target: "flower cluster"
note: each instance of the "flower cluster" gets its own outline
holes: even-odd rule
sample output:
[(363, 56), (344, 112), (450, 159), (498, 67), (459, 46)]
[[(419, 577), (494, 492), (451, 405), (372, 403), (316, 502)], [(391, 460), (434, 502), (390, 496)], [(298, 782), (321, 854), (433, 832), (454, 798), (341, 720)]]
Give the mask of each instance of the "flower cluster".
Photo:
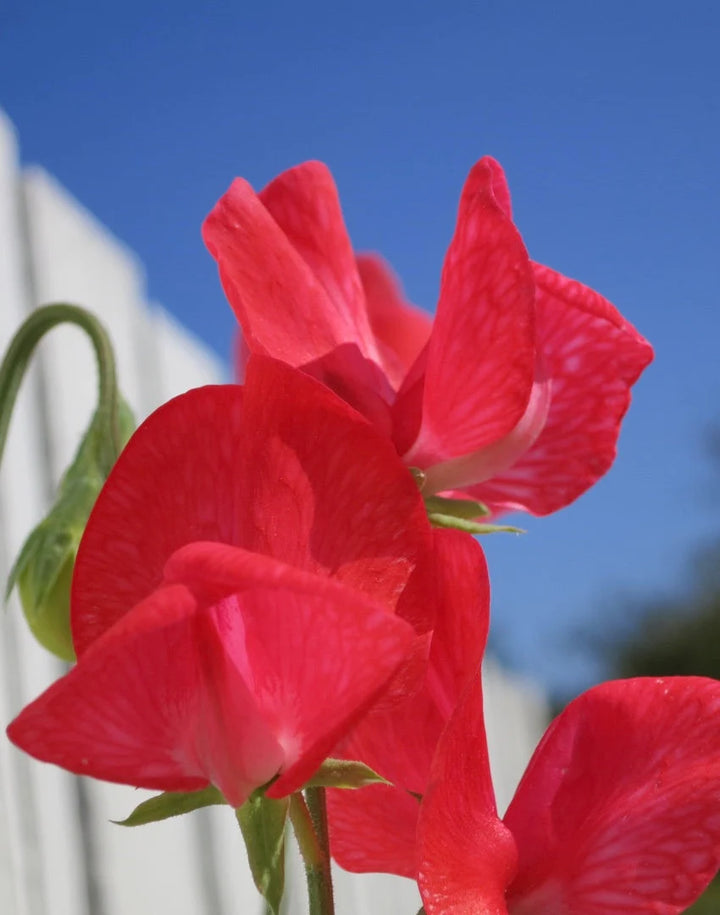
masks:
[(488, 765), (480, 673), (489, 621), (489, 577), (481, 547), (468, 532), (431, 526), (428, 504), (438, 496), (449, 513), (466, 499), (494, 516), (511, 509), (544, 515), (570, 503), (609, 469), (633, 383), (652, 357), (651, 347), (597, 292), (531, 261), (511, 217), (509, 192), (499, 164), (486, 157), (473, 166), (462, 193), (457, 226), (444, 263), (435, 322), (405, 300), (395, 277), (378, 255), (354, 255), (329, 170), (314, 161), (285, 172), (258, 194), (238, 178), (205, 222), (204, 235), (243, 333), (237, 357), (240, 383), (192, 390), (159, 408), (135, 433), (112, 470), (88, 521), (76, 560), (70, 607), (76, 665), (12, 721), (7, 733), (25, 751), (77, 773), (167, 792), (218, 790), (228, 805), (242, 809), (255, 798), (294, 797), (330, 758), (360, 762), (383, 778), (354, 791), (331, 787), (328, 793), (331, 851), (338, 864), (355, 871), (384, 871), (417, 879), (427, 915), (620, 915), (682, 912), (703, 890), (720, 864), (720, 683), (700, 678), (641, 679), (601, 684), (578, 698), (549, 727), (503, 820), (498, 817)]

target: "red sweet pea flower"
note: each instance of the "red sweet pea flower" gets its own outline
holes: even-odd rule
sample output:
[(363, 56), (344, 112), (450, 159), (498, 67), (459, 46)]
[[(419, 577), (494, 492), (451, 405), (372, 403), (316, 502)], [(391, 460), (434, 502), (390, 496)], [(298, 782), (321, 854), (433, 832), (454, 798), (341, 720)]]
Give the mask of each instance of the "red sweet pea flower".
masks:
[(666, 680), (640, 679), (604, 683), (580, 696), (555, 720), (538, 747), (502, 823), (497, 816), (487, 759), (479, 679), (465, 694), (440, 742), (420, 815), (418, 881), (428, 915), (675, 915), (688, 907), (709, 883), (720, 865), (720, 736), (717, 725), (720, 702), (720, 682), (699, 678), (671, 678)]
[[(458, 557), (440, 594), (458, 572), (469, 588), (458, 597), (459, 616), (442, 621), (434, 637), (427, 678), (418, 694), (383, 715), (370, 711), (342, 745), (348, 756), (364, 759), (394, 783), (353, 792), (328, 792), (333, 857), (348, 871), (388, 872), (418, 879), (427, 915), (673, 915), (684, 910), (706, 887), (720, 864), (720, 737), (717, 732), (717, 714), (720, 709), (720, 682), (698, 678), (642, 679), (605, 683), (577, 698), (550, 727), (533, 758), (504, 820), (498, 818), (489, 770), (479, 677), (467, 678), (474, 665), (472, 636), (483, 644), (482, 625), (472, 610), (472, 557), (460, 535), (443, 532), (439, 555)], [(452, 714), (447, 705), (466, 686)]]
[(281, 174), (258, 195), (241, 178), (235, 181), (205, 222), (203, 237), (218, 263), (224, 289), (242, 327), (246, 350), (272, 355), (315, 375), (368, 417), (390, 438), (407, 464), (422, 468), (426, 474), (425, 494), (460, 489), (498, 509), (520, 509), (543, 515), (568, 504), (606, 472), (613, 460), (620, 423), (630, 401), (630, 387), (653, 356), (651, 348), (609, 302), (590, 289), (530, 260), (511, 218), (509, 192), (500, 165), (486, 157), (473, 166), (462, 193), (456, 230), (442, 270), (441, 291), (434, 322), (406, 303), (390, 270), (375, 256), (354, 257), (330, 172), (321, 163), (309, 162)]
[(390, 687), (401, 696), (434, 620), (433, 543), (420, 494), (390, 444), (329, 390), (302, 373), (264, 357), (252, 357), (244, 386), (205, 387), (182, 395), (160, 408), (138, 429), (103, 488), (80, 546), (73, 585), (72, 620), (78, 665), (22, 712), (9, 728), (10, 738), (27, 752), (78, 773), (149, 788), (184, 791), (215, 784), (234, 807), (240, 805), (252, 790), (278, 776), (268, 793), (279, 797), (298, 789), (369, 706)]

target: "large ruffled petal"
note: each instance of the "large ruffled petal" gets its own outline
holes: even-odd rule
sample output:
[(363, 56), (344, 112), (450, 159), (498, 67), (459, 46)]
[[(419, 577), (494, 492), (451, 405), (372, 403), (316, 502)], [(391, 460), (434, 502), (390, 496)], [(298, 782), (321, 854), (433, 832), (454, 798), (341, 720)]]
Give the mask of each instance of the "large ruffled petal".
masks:
[[(218, 263), (224, 290), (242, 326), (245, 338), (252, 351), (274, 356), (296, 367), (323, 356), (342, 343), (355, 343), (362, 349), (364, 343), (356, 320), (357, 308), (347, 307), (342, 295), (347, 287), (357, 286), (357, 294), (361, 295), (358, 278), (346, 283), (334, 271), (335, 262), (318, 277), (313, 269), (317, 264), (310, 256), (317, 248), (316, 221), (307, 228), (306, 260), (278, 224), (247, 182), (237, 178), (208, 217), (203, 227), (203, 237), (210, 252)], [(328, 202), (323, 199), (315, 209), (315, 215)], [(286, 221), (290, 219), (292, 202), (288, 201)], [(342, 298), (330, 299), (328, 287)]]
[(630, 388), (653, 357), (653, 349), (607, 300), (592, 290), (541, 265), (534, 265), (536, 282), (538, 346), (543, 366), (550, 382), (550, 406), (543, 430), (533, 445), (511, 467), (468, 491), (475, 497), (501, 510), (525, 510), (537, 515), (545, 515), (570, 503), (587, 489), (609, 469), (615, 457), (621, 421), (630, 403)]
[(389, 873), (415, 879), (417, 872), (416, 830), (420, 806), (419, 799), (405, 791), (389, 785), (375, 784), (358, 790), (334, 789), (328, 791), (328, 804), (331, 854), (336, 862), (346, 870), (356, 873)]
[[(242, 670), (263, 720), (267, 721), (284, 752), (280, 778), (269, 791), (270, 796), (281, 796), (301, 787), (328, 754), (331, 748), (370, 704), (404, 660), (415, 638), (410, 625), (360, 593), (333, 579), (304, 572), (255, 553), (218, 543), (194, 543), (179, 550), (166, 566), (165, 575), (170, 580), (183, 582), (202, 598), (216, 600), (217, 624), (227, 642), (236, 646), (233, 656)], [(239, 624), (240, 640), (233, 636)]]
[(520, 419), (528, 403), (535, 373), (535, 336), (534, 281), (528, 256), (519, 234), (496, 199), (493, 186), (497, 176), (487, 160), (480, 160), (471, 171), (461, 197), (456, 230), (444, 263), (437, 312), (427, 353), (421, 426), (416, 442), (408, 442), (407, 461), (422, 467), (479, 450), (508, 434)]
[(332, 176), (322, 163), (309, 162), (281, 174), (258, 195), (241, 179), (236, 179), (208, 217), (202, 230), (208, 249), (218, 262), (223, 287), (242, 327), (243, 339), (249, 351), (269, 355), (304, 369), (322, 381), (389, 434), (388, 405), (394, 393), (379, 364), (380, 359), (368, 321), (364, 296)]
[(235, 806), (243, 802), (252, 790), (273, 776), (283, 761), (283, 751), (257, 708), (245, 682), (226, 652), (210, 612), (200, 612), (191, 594), (181, 584), (163, 587), (139, 604), (89, 648), (75, 667), (20, 713), (7, 729), (11, 740), (31, 755), (76, 773), (150, 789), (190, 791), (214, 782)]
[(431, 629), (434, 612), (430, 565), (431, 533), (417, 488), (390, 444), (329, 390), (300, 372), (267, 358), (252, 356), (245, 384), (199, 388), (162, 405), (136, 432), (114, 468), (93, 509), (78, 555), (73, 588), (73, 631), (78, 653), (161, 583), (165, 560), (179, 547), (197, 540), (219, 541), (263, 553), (303, 569), (337, 578), (407, 618), (420, 631)]
[(165, 569), (166, 584), (130, 611), (87, 649), (74, 669), (22, 712), (9, 731), (11, 738), (29, 753), (81, 774), (151, 788), (190, 790), (211, 782), (219, 788), (233, 806), (240, 806), (253, 790), (280, 773), (270, 792), (278, 797), (297, 789), (315, 771), (339, 737), (362, 713), (402, 663), (415, 636), (410, 626), (387, 610), (334, 580), (298, 570), (267, 557), (217, 543), (194, 543), (172, 555)]
[(518, 874), (507, 895), (511, 915), (544, 915), (548, 911), (579, 915), (674, 915), (685, 910), (712, 879), (720, 864), (720, 682), (699, 678), (617, 680), (593, 688), (571, 703), (549, 729), (531, 761), (504, 820), (517, 842), (519, 854)]
[(337, 328), (336, 343), (355, 342), (364, 356), (377, 359), (375, 341), (368, 322), (363, 290), (352, 247), (344, 222), (336, 187), (329, 169), (322, 162), (310, 161), (282, 172), (257, 195), (297, 253), (301, 256), (325, 291), (333, 310), (327, 321)]
[(252, 486), (252, 509), (246, 501), (239, 506), (248, 526), (249, 549), (267, 553), (299, 567), (330, 575), (402, 614), (420, 631), (428, 631), (434, 622), (432, 574), (432, 532), (416, 485), (390, 444), (335, 395), (310, 378), (271, 360), (251, 361), (244, 390), (246, 475)]

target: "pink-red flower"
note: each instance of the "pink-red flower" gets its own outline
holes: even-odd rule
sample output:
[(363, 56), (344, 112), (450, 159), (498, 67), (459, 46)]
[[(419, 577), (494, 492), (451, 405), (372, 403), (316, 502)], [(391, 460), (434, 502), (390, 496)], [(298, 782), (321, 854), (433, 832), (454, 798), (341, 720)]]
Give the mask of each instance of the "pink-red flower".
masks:
[(27, 752), (78, 773), (149, 788), (176, 791), (216, 785), (234, 807), (242, 803), (254, 789), (276, 778), (268, 793), (278, 797), (298, 789), (369, 706), (388, 692), (396, 702), (418, 677), (434, 618), (433, 543), (420, 494), (388, 441), (330, 391), (306, 375), (268, 358), (252, 357), (244, 384), (195, 389), (163, 406), (139, 428), (113, 470), (92, 513), (78, 555), (72, 593), (72, 626), (78, 664), (19, 715), (9, 728), (10, 738)]
[(486, 157), (473, 166), (462, 193), (456, 230), (445, 259), (435, 321), (405, 302), (395, 278), (377, 255), (353, 256), (332, 177), (323, 164), (311, 161), (281, 174), (258, 195), (242, 178), (235, 181), (205, 222), (203, 237), (218, 263), (224, 289), (242, 327), (244, 350), (272, 355), (318, 377), (369, 418), (393, 442), (406, 463), (426, 471), (425, 494), (459, 489), (499, 510), (518, 509), (544, 515), (569, 503), (605, 473), (613, 461), (620, 423), (630, 401), (630, 388), (653, 355), (650, 346), (607, 300), (592, 290), (530, 260), (511, 218), (509, 191), (499, 164)]
[[(539, 746), (503, 820), (498, 817), (490, 775), (484, 727), (480, 681), (477, 677), (467, 688), (438, 743), (432, 765), (427, 762), (432, 739), (441, 728), (426, 699), (416, 702), (415, 736), (409, 745), (416, 761), (415, 768), (404, 753), (395, 767), (396, 787), (374, 786), (356, 794), (333, 792), (330, 805), (333, 854), (341, 865), (353, 871), (384, 871), (417, 878), (428, 915), (678, 915), (702, 893), (720, 865), (720, 737), (717, 731), (720, 683), (702, 678), (642, 679), (604, 683), (579, 697), (552, 724)], [(399, 716), (389, 731), (389, 746), (406, 727)]]
[(503, 821), (497, 817), (488, 764), (479, 680), (469, 689), (454, 714), (435, 755), (430, 785), (423, 801), (419, 827), (418, 880), (428, 915), (677, 915), (701, 894), (720, 866), (720, 736), (717, 725), (720, 708), (720, 682), (701, 678), (619, 680), (599, 685), (577, 698), (551, 725), (531, 761)]
[(708, 884), (720, 864), (720, 682), (700, 678), (638, 679), (605, 683), (578, 697), (551, 725), (536, 752), (504, 818), (498, 817), (490, 774), (483, 716), (481, 682), (476, 672), (487, 629), (487, 586), (483, 584), (482, 555), (473, 555), (470, 539), (454, 532), (438, 532), (438, 553), (448, 565), (448, 577), (440, 582), (440, 598), (455, 594), (454, 613), (441, 617), (434, 634), (427, 674), (421, 688), (403, 703), (383, 712), (372, 711), (357, 724), (342, 746), (343, 754), (366, 761), (394, 784), (371, 786), (358, 792), (330, 791), (331, 849), (336, 861), (348, 870), (389, 872), (418, 879), (427, 915), (675, 915), (689, 906)]

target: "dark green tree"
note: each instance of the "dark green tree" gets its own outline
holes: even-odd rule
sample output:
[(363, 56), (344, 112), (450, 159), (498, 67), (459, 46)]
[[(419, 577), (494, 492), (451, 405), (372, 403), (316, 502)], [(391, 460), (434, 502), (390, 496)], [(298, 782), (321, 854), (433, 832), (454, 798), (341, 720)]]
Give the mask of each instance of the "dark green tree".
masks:
[[(692, 564), (691, 580), (686, 592), (673, 597), (645, 601), (628, 616), (632, 621), (622, 632), (604, 641), (604, 652), (612, 675), (621, 677), (644, 676), (698, 675), (720, 679), (720, 539), (703, 550)], [(718, 915), (720, 911), (720, 875), (697, 902), (686, 911), (691, 915)]]

